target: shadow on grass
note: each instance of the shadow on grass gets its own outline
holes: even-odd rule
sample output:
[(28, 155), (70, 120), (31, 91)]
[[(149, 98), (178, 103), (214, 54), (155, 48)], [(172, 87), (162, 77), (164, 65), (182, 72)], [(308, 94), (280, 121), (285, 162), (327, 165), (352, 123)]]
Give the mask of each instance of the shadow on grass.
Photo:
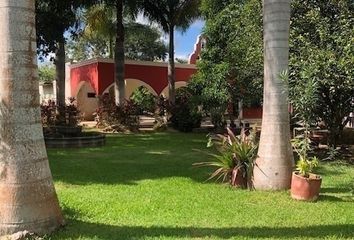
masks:
[(210, 157), (193, 149), (198, 149), (202, 151), (207, 151), (206, 146), (206, 136), (202, 134), (158, 133), (158, 134), (120, 135), (108, 136), (106, 146), (99, 148), (65, 149), (49, 149), (48, 153), (51, 167), (54, 179), (65, 183), (82, 185), (95, 183), (106, 184), (137, 184), (137, 181), (148, 179), (159, 179), (173, 177), (184, 177), (203, 183), (208, 176), (208, 169), (196, 168), (191, 165), (194, 163), (209, 160)]
[(251, 239), (258, 238), (289, 239), (292, 238), (309, 238), (324, 239), (329, 237), (333, 237), (337, 239), (354, 239), (354, 224), (332, 225), (318, 225), (302, 227), (242, 227), (220, 228), (185, 227), (173, 227), (153, 226), (149, 227), (137, 226), (116, 226), (92, 223), (88, 223), (79, 221), (73, 221), (53, 237), (53, 239), (60, 239), (66, 236), (70, 237), (72, 239), (83, 238), (81, 237), (96, 239), (123, 239), (127, 240), (132, 239), (141, 239), (162, 237), (181, 238), (193, 239), (194, 238), (201, 239), (209, 237), (210, 238), (219, 238), (224, 239), (246, 237)]
[(349, 195), (339, 196), (341, 197), (331, 195), (321, 194), (320, 193), (319, 200), (320, 201), (337, 202), (353, 202), (354, 204), (354, 197), (348, 194)]
[(349, 193), (351, 190), (349, 186), (347, 187), (329, 187), (321, 188), (321, 193)]

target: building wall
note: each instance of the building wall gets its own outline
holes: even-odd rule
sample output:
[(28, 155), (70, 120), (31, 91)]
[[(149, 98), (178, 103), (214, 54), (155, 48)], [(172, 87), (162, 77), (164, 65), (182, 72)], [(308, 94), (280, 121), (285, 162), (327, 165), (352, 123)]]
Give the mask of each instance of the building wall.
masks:
[(85, 82), (83, 82), (77, 95), (77, 105), (80, 111), (83, 116), (84, 120), (94, 120), (94, 116), (93, 114), (97, 109), (99, 105), (99, 99), (98, 99), (94, 90), (90, 85), (89, 83)]
[(45, 101), (51, 100), (55, 100), (55, 93), (53, 88), (53, 84), (40, 84), (39, 87), (40, 101), (41, 103)]
[[(94, 99), (95, 98), (90, 99), (87, 94), (91, 92), (96, 94), (98, 96), (108, 93), (109, 89), (114, 86), (114, 64), (113, 60), (107, 59), (93, 59), (76, 64), (70, 65), (70, 70), (67, 71), (69, 78), (67, 80), (66, 97), (73, 97), (77, 98), (77, 103), (80, 109), (85, 114), (85, 119), (89, 120), (93, 119), (92, 114), (98, 107), (98, 98)], [(163, 93), (167, 97), (166, 90), (168, 85), (167, 76), (167, 63), (136, 61), (126, 61), (125, 68), (126, 98), (129, 98), (134, 91), (140, 86), (144, 86), (148, 89), (155, 95), (159, 95)], [(176, 64), (176, 87), (185, 86), (187, 82), (196, 71), (196, 66), (189, 64)]]

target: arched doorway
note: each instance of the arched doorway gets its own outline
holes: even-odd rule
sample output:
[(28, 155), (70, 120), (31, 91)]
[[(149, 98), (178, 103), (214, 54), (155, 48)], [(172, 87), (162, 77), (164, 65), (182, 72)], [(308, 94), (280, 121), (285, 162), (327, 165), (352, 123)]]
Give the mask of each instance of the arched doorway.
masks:
[(88, 121), (94, 120), (94, 113), (98, 107), (98, 102), (99, 102), (96, 94), (95, 91), (89, 83), (85, 82), (80, 82), (78, 89), (79, 89), (77, 95), (76, 93), (77, 105), (79, 109), (83, 115), (83, 119), (86, 120), (90, 120)]
[[(187, 86), (187, 82), (183, 81), (177, 81), (179, 82), (175, 82), (175, 89), (182, 88), (180, 87), (185, 87)], [(168, 98), (169, 96), (169, 91), (168, 87), (169, 86), (165, 87), (163, 91), (162, 91), (160, 95), (164, 97), (164, 98)]]
[[(158, 95), (154, 89), (151, 86), (144, 82), (140, 80), (136, 79), (125, 79), (125, 98), (128, 99), (129, 99), (135, 90), (142, 86), (143, 86), (147, 89), (154, 95), (156, 96)], [(107, 87), (103, 93), (104, 94), (108, 94), (113, 97), (114, 97), (114, 88), (115, 84), (114, 83)]]

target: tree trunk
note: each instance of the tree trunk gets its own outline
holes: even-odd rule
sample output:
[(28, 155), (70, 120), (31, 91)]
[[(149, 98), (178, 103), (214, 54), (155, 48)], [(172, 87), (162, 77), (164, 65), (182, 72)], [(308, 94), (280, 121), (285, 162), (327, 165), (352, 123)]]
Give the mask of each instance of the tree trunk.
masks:
[(290, 188), (292, 169), (294, 164), (293, 159), (293, 154), (290, 139), (290, 128), (288, 106), (288, 86), (280, 79), (279, 74), (283, 71), (288, 70), (289, 48), (290, 3), (290, 0), (263, 0), (264, 44), (264, 102), (263, 109), (262, 128), (258, 156), (256, 161), (257, 165), (254, 170), (254, 186), (256, 189), (269, 190), (278, 190)]
[(168, 71), (168, 79), (169, 97), (169, 101), (173, 106), (175, 103), (175, 71), (174, 52), (174, 26), (170, 26), (169, 33), (169, 52)]
[(34, 0), (0, 0), (0, 36), (1, 40), (0, 49), (0, 236), (26, 230), (41, 234), (49, 233), (64, 223), (53, 184), (44, 143), (41, 123), (40, 119), (39, 100), (35, 30)]
[(113, 39), (111, 36), (109, 39), (109, 58), (112, 59), (113, 59), (114, 54), (113, 53), (114, 49), (113, 48)]
[(125, 100), (125, 82), (124, 80), (125, 72), (124, 39), (124, 34), (123, 17), (123, 2), (124, 1), (120, 0), (116, 2), (117, 18), (117, 33), (116, 37), (115, 56), (114, 55), (115, 61), (115, 101), (116, 105), (124, 104)]
[(65, 106), (66, 102), (65, 101), (65, 41), (63, 36), (58, 43), (58, 49), (57, 49), (55, 58), (56, 74), (56, 101), (59, 106)]

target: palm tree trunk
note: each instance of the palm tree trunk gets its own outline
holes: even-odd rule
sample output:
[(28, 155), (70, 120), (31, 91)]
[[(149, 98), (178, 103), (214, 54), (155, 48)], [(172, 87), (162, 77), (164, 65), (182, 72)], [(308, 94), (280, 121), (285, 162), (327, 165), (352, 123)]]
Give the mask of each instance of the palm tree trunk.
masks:
[(263, 0), (264, 44), (264, 99), (262, 125), (262, 129), (257, 162), (258, 167), (254, 168), (254, 185), (255, 189), (272, 190), (288, 189), (290, 187), (293, 162), (293, 157), (292, 148), (290, 142), (290, 134), (288, 104), (288, 86), (280, 79), (279, 74), (283, 71), (288, 70), (289, 48), (290, 3), (290, 0)]
[(124, 41), (124, 37), (123, 14), (123, 0), (119, 0), (116, 4), (117, 20), (117, 33), (116, 37), (115, 56), (114, 55), (115, 61), (115, 101), (116, 105), (124, 104), (125, 100), (125, 80), (124, 82), (125, 70)]
[(37, 65), (34, 5), (35, 0), (18, 1), (10, 0), (0, 0), (0, 36), (1, 40), (0, 49), (0, 236), (26, 230), (41, 234), (49, 233), (64, 223), (53, 184), (44, 143), (40, 118)]
[(109, 39), (109, 58), (112, 59), (113, 59), (113, 54), (114, 56), (113, 51), (114, 51), (113, 46), (113, 39), (111, 36)]
[(172, 24), (169, 29), (169, 52), (168, 71), (168, 79), (169, 97), (169, 101), (173, 106), (175, 103), (175, 71), (174, 52), (174, 27)]
[(57, 86), (56, 93), (56, 101), (59, 106), (65, 106), (65, 55), (65, 41), (63, 36), (58, 43), (58, 48), (56, 52), (55, 60), (56, 72), (56, 81), (57, 83), (56, 88)]

